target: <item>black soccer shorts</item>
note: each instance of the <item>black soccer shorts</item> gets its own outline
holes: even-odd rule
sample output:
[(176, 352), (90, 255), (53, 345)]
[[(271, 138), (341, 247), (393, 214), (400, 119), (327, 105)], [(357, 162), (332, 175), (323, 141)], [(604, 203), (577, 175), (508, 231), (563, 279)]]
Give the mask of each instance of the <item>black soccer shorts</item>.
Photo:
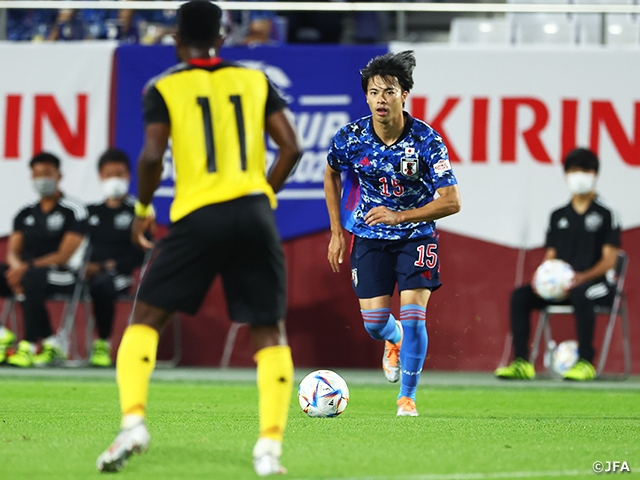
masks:
[(181, 311), (192, 315), (196, 313), (217, 274), (222, 276), (229, 315), (233, 321), (260, 325), (272, 325), (285, 316), (286, 302), (286, 278), (284, 256), (272, 209), (265, 195), (252, 195), (222, 203), (208, 205), (189, 214), (172, 225), (168, 235), (160, 242), (158, 254), (141, 284), (139, 294), (140, 301), (170, 311)]

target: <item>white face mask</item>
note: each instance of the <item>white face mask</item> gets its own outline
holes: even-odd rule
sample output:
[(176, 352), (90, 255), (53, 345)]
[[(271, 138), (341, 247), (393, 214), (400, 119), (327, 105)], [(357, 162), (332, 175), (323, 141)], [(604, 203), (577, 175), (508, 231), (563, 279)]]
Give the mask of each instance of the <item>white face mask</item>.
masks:
[(124, 197), (128, 193), (129, 189), (129, 180), (123, 178), (115, 177), (110, 177), (101, 182), (102, 191), (106, 198), (111, 199), (116, 199)]
[(571, 193), (575, 195), (583, 195), (595, 191), (596, 175), (592, 173), (582, 172), (573, 172), (566, 175), (566, 182)]
[(39, 177), (34, 179), (33, 179), (32, 183), (35, 190), (40, 196), (44, 198), (52, 196), (57, 190), (57, 181), (55, 178), (43, 177)]

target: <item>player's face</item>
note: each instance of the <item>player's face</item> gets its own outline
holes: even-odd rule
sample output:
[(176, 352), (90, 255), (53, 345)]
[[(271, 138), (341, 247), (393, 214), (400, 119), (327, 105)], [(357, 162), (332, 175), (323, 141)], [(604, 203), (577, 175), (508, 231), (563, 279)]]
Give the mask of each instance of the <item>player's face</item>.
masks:
[(32, 179), (42, 179), (46, 178), (55, 180), (57, 184), (61, 177), (60, 172), (53, 164), (45, 162), (33, 164), (32, 170)]
[(408, 91), (403, 91), (395, 77), (383, 78), (380, 76), (374, 76), (369, 81), (366, 97), (373, 119), (381, 123), (388, 123), (396, 120), (403, 115), (403, 105), (408, 94)]
[(124, 163), (120, 162), (107, 162), (101, 167), (99, 174), (101, 180), (103, 181), (109, 178), (119, 178), (128, 180), (130, 179), (130, 175), (129, 171)]

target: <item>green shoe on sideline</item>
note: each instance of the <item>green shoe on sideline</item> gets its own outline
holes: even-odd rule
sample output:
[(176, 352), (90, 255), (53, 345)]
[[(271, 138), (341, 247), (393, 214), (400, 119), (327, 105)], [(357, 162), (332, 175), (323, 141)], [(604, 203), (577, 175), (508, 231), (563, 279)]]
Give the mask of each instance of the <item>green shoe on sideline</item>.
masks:
[(516, 380), (530, 380), (534, 379), (536, 375), (534, 365), (521, 358), (516, 358), (510, 365), (496, 369), (494, 373), (496, 377), (503, 379)]
[(51, 341), (45, 340), (42, 345), (42, 349), (41, 353), (35, 356), (33, 362), (34, 366), (49, 366), (54, 365), (67, 358), (66, 356), (55, 341)]
[(15, 342), (16, 338), (15, 334), (9, 330), (5, 327), (0, 327), (0, 363), (3, 363), (6, 359), (6, 353), (8, 348)]
[(595, 379), (596, 375), (596, 370), (592, 364), (588, 360), (580, 359), (576, 364), (563, 375), (563, 379), (567, 380), (576, 381), (591, 381)]
[(94, 341), (92, 350), (92, 354), (90, 358), (89, 362), (91, 366), (100, 367), (112, 367), (111, 353), (111, 349), (109, 343), (105, 340), (99, 339)]
[(18, 343), (17, 351), (7, 359), (7, 364), (13, 366), (25, 368), (32, 367), (34, 364), (34, 354), (33, 352), (34, 348), (30, 342), (24, 340)]

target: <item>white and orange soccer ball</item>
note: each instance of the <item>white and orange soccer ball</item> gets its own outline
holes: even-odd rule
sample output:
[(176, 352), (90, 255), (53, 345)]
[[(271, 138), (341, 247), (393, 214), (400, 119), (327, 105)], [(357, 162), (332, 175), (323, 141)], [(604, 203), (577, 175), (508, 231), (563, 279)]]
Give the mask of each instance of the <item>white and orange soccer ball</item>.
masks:
[(565, 261), (557, 259), (551, 259), (543, 262), (537, 269), (533, 278), (533, 286), (534, 290), (539, 296), (545, 300), (553, 302), (561, 301), (567, 298), (570, 287), (572, 286), (575, 275), (573, 268)]
[(339, 416), (347, 406), (349, 399), (349, 389), (344, 379), (338, 374), (330, 370), (318, 370), (308, 374), (301, 382), (298, 389), (298, 398), (300, 406), (305, 413), (309, 416), (322, 418)]

